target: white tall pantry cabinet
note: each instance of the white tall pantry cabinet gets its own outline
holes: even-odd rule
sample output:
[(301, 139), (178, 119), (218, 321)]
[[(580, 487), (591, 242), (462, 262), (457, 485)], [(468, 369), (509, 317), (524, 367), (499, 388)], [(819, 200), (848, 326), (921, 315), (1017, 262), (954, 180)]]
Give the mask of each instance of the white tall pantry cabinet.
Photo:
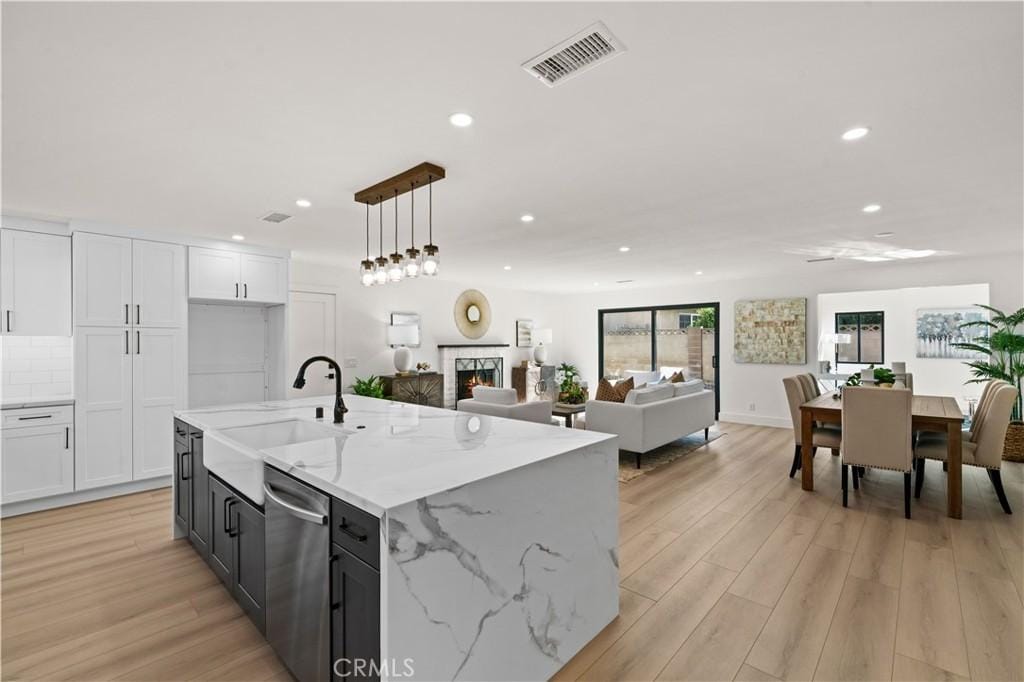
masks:
[(187, 315), (186, 248), (182, 245), (81, 232), (73, 233), (73, 254), (75, 345), (75, 490), (79, 490), (169, 475), (173, 472), (173, 410), (184, 408), (187, 373), (185, 320)]

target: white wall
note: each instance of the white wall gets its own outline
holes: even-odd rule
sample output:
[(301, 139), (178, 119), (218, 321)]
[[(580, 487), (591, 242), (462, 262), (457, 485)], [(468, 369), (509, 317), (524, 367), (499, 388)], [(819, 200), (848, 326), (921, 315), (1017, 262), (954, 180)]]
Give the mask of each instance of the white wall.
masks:
[[(922, 287), (824, 294), (819, 295), (817, 303), (819, 338), (822, 334), (834, 332), (835, 313), (840, 312), (879, 311), (884, 312), (884, 366), (891, 367), (894, 361), (906, 361), (908, 372), (914, 374), (914, 393), (925, 395), (952, 395), (963, 402), (965, 396), (978, 396), (982, 388), (977, 384), (964, 384), (972, 376), (963, 361), (958, 359), (916, 358), (916, 310), (930, 308), (967, 307), (977, 303), (988, 304), (990, 297), (988, 283), (967, 285)], [(842, 373), (853, 373), (868, 365), (842, 363), (837, 370)], [(834, 361), (834, 346), (821, 349), (818, 357)]]
[[(800, 264), (799, 273), (771, 278), (727, 281), (695, 280), (692, 284), (598, 292), (561, 298), (563, 327), (571, 330), (559, 344), (560, 355), (579, 365), (585, 378), (594, 386), (598, 377), (597, 309), (647, 305), (669, 305), (719, 301), (722, 309), (720, 374), (721, 396), (721, 416), (723, 420), (789, 426), (789, 417), (781, 381), (784, 376), (816, 370), (816, 339), (811, 338), (819, 326), (816, 299), (820, 293), (939, 285), (989, 283), (991, 305), (1014, 310), (1024, 305), (1024, 258), (1020, 252), (1011, 252), (997, 257), (972, 259), (946, 258), (894, 263), (871, 263), (855, 269), (841, 270), (824, 263), (813, 267)], [(807, 365), (757, 365), (736, 363), (733, 359), (733, 310), (736, 300), (778, 297), (808, 297), (808, 334)], [(711, 270), (714, 264), (707, 264), (704, 270)], [(962, 390), (953, 395), (964, 395)]]
[[(421, 318), (421, 346), (412, 350), (414, 362), (427, 361), (440, 372), (439, 343), (484, 343), (509, 344), (513, 364), (530, 357), (532, 349), (516, 349), (515, 319), (532, 319), (536, 326), (552, 328), (553, 340), (548, 363), (562, 362), (562, 340), (580, 335), (563, 324), (566, 297), (534, 292), (515, 291), (435, 278), (425, 278), (377, 287), (364, 288), (358, 282), (355, 270), (342, 270), (316, 264), (292, 261), (292, 289), (319, 288), (337, 292), (337, 360), (355, 360), (357, 367), (343, 370), (346, 387), (357, 377), (394, 373), (393, 350), (386, 343), (386, 329), (392, 312), (417, 312)], [(473, 340), (464, 338), (455, 327), (453, 311), (456, 299), (466, 288), (477, 288), (485, 294), (491, 306), (492, 321), (486, 336)], [(509, 385), (510, 367), (505, 367), (505, 386)]]

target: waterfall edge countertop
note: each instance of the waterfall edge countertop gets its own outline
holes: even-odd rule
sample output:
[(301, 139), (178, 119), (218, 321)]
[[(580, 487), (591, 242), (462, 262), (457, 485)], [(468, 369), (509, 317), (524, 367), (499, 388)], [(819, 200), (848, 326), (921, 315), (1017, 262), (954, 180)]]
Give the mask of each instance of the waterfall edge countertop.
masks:
[[(295, 420), (315, 423), (337, 431), (336, 436), (251, 451), (267, 463), (319, 489), (379, 516), (395, 507), (582, 448), (615, 439), (616, 436), (396, 402), (346, 394), (347, 413), (344, 424), (331, 424), (334, 396), (325, 396), (177, 411), (174, 415), (214, 438), (223, 437), (219, 432), (232, 428)], [(323, 406), (325, 418), (317, 421), (314, 408)]]

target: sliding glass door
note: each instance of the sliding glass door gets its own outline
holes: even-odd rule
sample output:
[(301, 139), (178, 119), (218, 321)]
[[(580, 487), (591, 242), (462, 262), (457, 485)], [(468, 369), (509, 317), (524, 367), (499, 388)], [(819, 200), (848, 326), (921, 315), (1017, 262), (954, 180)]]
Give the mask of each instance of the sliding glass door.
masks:
[(719, 303), (598, 310), (600, 376), (610, 379), (624, 378), (628, 371), (650, 372), (659, 371), (662, 376), (667, 376), (681, 370), (687, 379), (702, 379), (707, 387), (715, 391), (716, 405), (716, 417), (719, 407), (718, 357), (719, 353)]

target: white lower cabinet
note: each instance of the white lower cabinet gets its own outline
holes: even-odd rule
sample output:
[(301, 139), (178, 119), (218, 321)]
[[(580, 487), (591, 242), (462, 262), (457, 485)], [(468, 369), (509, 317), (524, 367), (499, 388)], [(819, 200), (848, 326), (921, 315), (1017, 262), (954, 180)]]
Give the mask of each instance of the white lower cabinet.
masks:
[(71, 406), (54, 408), (29, 408), (4, 411), (2, 442), (2, 488), (0, 492), (0, 502), (8, 503), (71, 492), (74, 490), (74, 435)]
[(128, 328), (104, 327), (77, 327), (75, 331), (75, 388), (76, 394), (75, 415), (76, 431), (75, 486), (78, 490), (132, 481), (132, 389), (132, 373), (131, 334)]
[(132, 363), (133, 394), (132, 409), (132, 431), (133, 435), (132, 462), (133, 479), (138, 480), (172, 474), (174, 461), (173, 411), (184, 406), (185, 382), (185, 348), (182, 330), (177, 329), (134, 329)]

